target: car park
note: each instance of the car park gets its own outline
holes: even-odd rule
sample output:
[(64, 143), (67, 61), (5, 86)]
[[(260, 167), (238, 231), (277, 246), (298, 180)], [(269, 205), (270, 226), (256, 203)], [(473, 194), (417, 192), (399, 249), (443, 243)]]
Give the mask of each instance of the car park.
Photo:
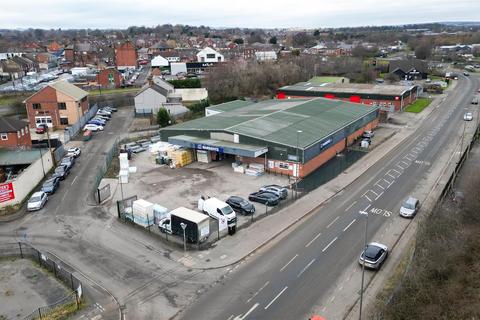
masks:
[(259, 192), (254, 192), (250, 194), (248, 199), (251, 201), (257, 202), (265, 204), (269, 206), (274, 206), (278, 204), (280, 200), (279, 196), (273, 193), (269, 192), (261, 191), (257, 191)]
[(227, 204), (235, 211), (241, 214), (245, 215), (252, 214), (255, 212), (255, 208), (253, 204), (247, 200), (237, 196), (230, 196), (226, 201)]
[(462, 118), (466, 121), (472, 121), (473, 119), (473, 114), (470, 112), (468, 112), (464, 114), (464, 118)]
[(30, 211), (34, 211), (39, 210), (43, 208), (48, 199), (48, 197), (46, 193), (42, 191), (40, 191), (33, 193), (33, 194), (30, 198), (27, 203), (27, 210)]
[(60, 165), (55, 169), (54, 174), (54, 176), (59, 177), (60, 180), (64, 180), (69, 174), (70, 173), (70, 169), (66, 166), (64, 165)]
[(288, 189), (284, 187), (277, 185), (267, 185), (260, 188), (259, 191), (269, 192), (274, 194), (278, 196), (281, 200), (286, 199), (288, 195)]
[(67, 149), (67, 156), (75, 157), (76, 158), (80, 156), (81, 154), (81, 149), (77, 147), (75, 147)]
[(419, 200), (413, 197), (408, 197), (404, 202), (401, 207), (400, 210), (400, 214), (402, 217), (409, 218), (413, 218), (416, 214), (418, 210), (419, 206)]
[(64, 165), (68, 167), (68, 169), (70, 169), (74, 166), (75, 162), (75, 157), (65, 156), (65, 157), (61, 159), (61, 165)]
[(386, 259), (388, 255), (388, 247), (380, 243), (375, 242), (371, 242), (362, 252), (360, 256), (358, 261), (360, 265), (364, 265), (367, 268), (378, 270), (382, 265)]
[(43, 184), (41, 190), (47, 194), (51, 194), (55, 193), (59, 186), (60, 181), (59, 177), (55, 176), (52, 176), (52, 177), (46, 180)]
[(103, 131), (104, 127), (99, 125), (91, 124), (86, 124), (83, 129), (83, 131), (85, 131), (89, 130), (95, 132), (99, 131)]

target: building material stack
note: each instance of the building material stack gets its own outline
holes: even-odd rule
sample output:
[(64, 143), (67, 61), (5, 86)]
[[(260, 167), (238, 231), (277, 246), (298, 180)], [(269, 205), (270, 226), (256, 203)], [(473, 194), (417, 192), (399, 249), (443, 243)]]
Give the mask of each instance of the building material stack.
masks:
[(193, 162), (193, 156), (191, 151), (189, 150), (172, 150), (167, 153), (169, 158), (170, 158), (175, 166), (176, 167), (183, 167)]
[(245, 173), (246, 175), (255, 176), (260, 176), (264, 174), (265, 170), (265, 168), (263, 164), (251, 163), (247, 169), (245, 169)]

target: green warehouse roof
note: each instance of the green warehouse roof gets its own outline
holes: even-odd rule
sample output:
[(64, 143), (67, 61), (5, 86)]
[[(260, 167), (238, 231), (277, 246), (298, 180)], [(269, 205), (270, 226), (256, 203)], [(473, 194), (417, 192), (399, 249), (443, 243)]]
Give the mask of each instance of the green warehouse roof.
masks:
[(237, 134), (271, 142), (294, 147), (297, 142), (297, 131), (301, 130), (299, 148), (305, 148), (357, 120), (377, 110), (377, 107), (322, 98), (310, 99), (269, 100), (257, 103), (249, 103), (234, 109), (234, 111), (224, 112), (162, 129), (162, 131), (185, 131), (185, 134), (195, 135), (195, 131), (216, 130)]

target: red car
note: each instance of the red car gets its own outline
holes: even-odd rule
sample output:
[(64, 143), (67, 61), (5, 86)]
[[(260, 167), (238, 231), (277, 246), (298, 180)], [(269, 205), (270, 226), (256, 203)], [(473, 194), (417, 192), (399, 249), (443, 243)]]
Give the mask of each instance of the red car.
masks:
[(44, 124), (39, 124), (41, 125), (38, 125), (35, 131), (37, 134), (41, 134), (45, 133), (48, 127)]

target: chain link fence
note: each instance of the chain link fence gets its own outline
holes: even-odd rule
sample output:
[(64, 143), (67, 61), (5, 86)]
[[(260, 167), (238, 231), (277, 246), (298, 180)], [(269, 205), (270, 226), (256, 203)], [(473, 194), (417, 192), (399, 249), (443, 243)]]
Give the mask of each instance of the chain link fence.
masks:
[(58, 279), (64, 283), (68, 287), (73, 291), (70, 294), (53, 304), (46, 306), (39, 307), (26, 317), (23, 319), (50, 319), (51, 317), (58, 318), (65, 317), (67, 313), (71, 313), (79, 309), (83, 295), (82, 284), (72, 273), (68, 271), (66, 265), (60, 261), (51, 257), (46, 254), (39, 251), (27, 243), (18, 242), (16, 243), (4, 243), (0, 244), (0, 257), (9, 258), (13, 258), (30, 259), (49, 271)]
[(101, 181), (105, 175), (111, 163), (114, 156), (118, 155), (118, 148), (119, 140), (117, 137), (110, 149), (106, 152), (105, 157), (105, 162), (100, 166), (98, 170), (95, 178), (95, 182), (93, 188), (93, 192), (96, 194)]

